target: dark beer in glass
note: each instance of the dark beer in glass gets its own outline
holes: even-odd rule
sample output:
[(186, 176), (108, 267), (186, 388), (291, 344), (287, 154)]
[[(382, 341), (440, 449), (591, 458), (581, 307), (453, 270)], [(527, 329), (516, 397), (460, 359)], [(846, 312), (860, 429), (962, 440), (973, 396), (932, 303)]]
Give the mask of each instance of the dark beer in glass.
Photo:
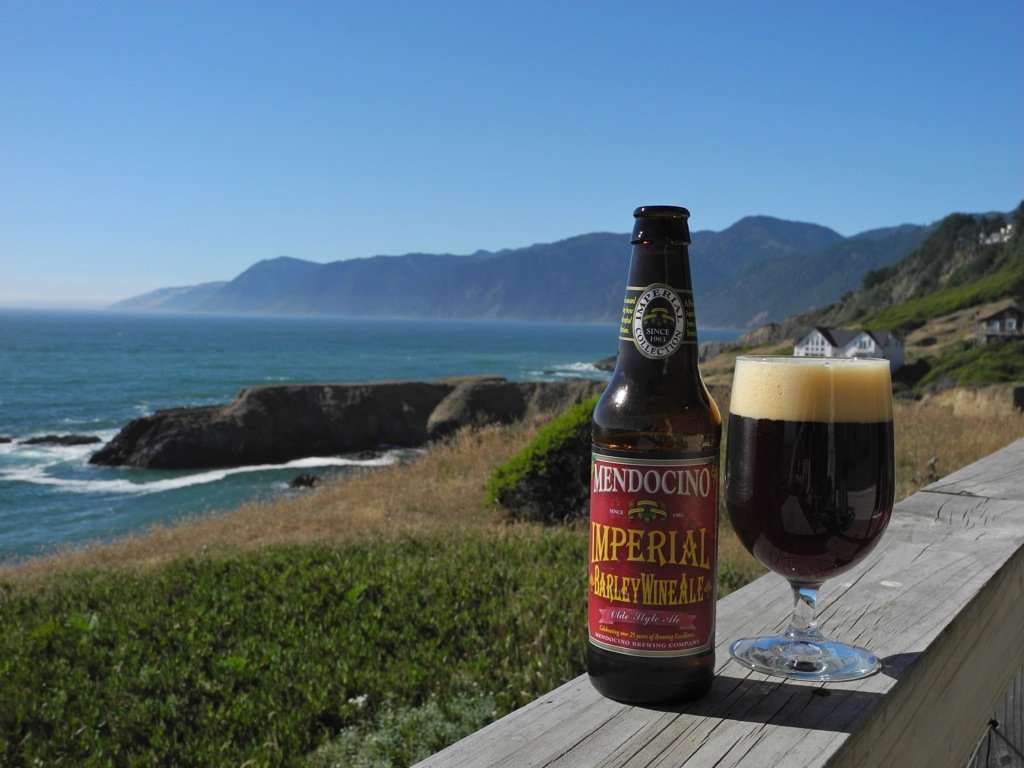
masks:
[(793, 588), (796, 608), (793, 620), (783, 636), (740, 640), (732, 645), (732, 656), (756, 671), (810, 680), (851, 680), (878, 671), (878, 662), (870, 652), (826, 639), (818, 628), (813, 613), (819, 587), (827, 579), (851, 568), (873, 549), (888, 524), (894, 498), (894, 456), (890, 364), (885, 360), (742, 356), (737, 359), (731, 398), (724, 500), (734, 529), (744, 546), (767, 568), (785, 577)]

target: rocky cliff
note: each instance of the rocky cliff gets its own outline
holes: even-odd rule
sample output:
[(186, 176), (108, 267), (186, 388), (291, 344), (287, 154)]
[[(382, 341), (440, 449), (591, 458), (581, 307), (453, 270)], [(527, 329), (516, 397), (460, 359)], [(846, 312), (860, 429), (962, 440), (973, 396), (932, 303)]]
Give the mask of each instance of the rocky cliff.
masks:
[(604, 388), (603, 382), (580, 380), (556, 382), (511, 382), (497, 377), (429, 382), (401, 382), (316, 384), (244, 388), (232, 402), (222, 406), (169, 409), (132, 421), (90, 459), (92, 464), (160, 469), (193, 469), (282, 463), (304, 457), (349, 454), (386, 447), (416, 447), (448, 436), (464, 425), (509, 422), (543, 413), (563, 410)]

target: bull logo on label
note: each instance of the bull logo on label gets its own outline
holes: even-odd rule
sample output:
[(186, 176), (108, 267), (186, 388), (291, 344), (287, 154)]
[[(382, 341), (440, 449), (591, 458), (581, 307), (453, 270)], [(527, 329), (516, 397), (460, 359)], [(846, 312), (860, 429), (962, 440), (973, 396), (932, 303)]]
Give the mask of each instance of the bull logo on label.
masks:
[(651, 522), (655, 520), (668, 520), (668, 514), (666, 510), (660, 506), (658, 502), (653, 500), (638, 500), (631, 503), (627, 513), (629, 519), (638, 519), (644, 522)]

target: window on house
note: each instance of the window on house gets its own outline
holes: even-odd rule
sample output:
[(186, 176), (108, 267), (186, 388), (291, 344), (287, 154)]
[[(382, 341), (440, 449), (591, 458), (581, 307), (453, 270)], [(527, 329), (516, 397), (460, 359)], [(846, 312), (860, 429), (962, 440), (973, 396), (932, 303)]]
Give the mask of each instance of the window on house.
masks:
[(1005, 327), (1006, 331), (1011, 332), (1016, 331), (1017, 327), (1017, 322), (1015, 317), (1007, 317), (1005, 321)]

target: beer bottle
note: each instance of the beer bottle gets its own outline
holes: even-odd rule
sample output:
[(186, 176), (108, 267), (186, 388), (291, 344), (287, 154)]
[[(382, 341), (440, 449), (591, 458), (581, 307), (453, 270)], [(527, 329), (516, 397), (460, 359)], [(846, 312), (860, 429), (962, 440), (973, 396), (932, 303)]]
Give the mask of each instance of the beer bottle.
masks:
[(690, 241), (687, 209), (669, 206), (646, 206), (635, 209), (631, 259), (620, 328), (617, 362), (608, 385), (593, 413), (588, 604), (589, 641), (587, 648), (588, 674), (597, 691), (613, 699), (633, 704), (675, 701), (698, 697), (709, 689), (713, 675), (716, 584), (718, 463), (722, 418), (700, 375), (688, 247)]

